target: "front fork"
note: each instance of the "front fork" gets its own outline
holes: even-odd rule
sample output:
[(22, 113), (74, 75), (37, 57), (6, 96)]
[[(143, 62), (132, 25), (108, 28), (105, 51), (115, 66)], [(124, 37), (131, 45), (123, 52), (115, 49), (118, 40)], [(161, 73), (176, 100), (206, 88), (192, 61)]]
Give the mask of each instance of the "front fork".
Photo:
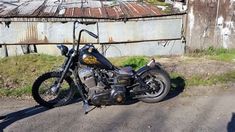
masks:
[[(85, 97), (82, 89), (81, 86), (79, 86), (78, 82), (78, 78), (75, 72), (73, 70), (72, 74), (73, 73), (75, 80), (76, 81), (74, 81), (79, 93), (82, 98), (83, 102), (83, 105), (85, 113), (86, 115), (89, 111), (89, 105), (87, 99)], [(64, 78), (65, 78), (67, 72), (68, 72), (70, 67), (72, 63), (73, 57), (77, 54), (74, 52), (65, 64), (66, 64), (63, 68), (61, 77), (60, 78), (58, 81), (58, 82), (56, 86), (57, 90), (55, 91), (58, 91), (62, 83)]]

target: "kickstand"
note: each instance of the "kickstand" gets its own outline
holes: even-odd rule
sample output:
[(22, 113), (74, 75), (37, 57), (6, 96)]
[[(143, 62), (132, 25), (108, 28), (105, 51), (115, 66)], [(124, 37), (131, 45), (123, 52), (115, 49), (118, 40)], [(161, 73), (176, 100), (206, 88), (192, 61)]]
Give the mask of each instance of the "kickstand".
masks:
[(90, 105), (89, 105), (87, 100), (83, 101), (83, 108), (85, 112), (86, 115), (90, 110), (88, 109), (90, 109)]
[(87, 101), (84, 101), (83, 107), (85, 112), (85, 114), (87, 114), (96, 108), (96, 107), (95, 105), (92, 109), (91, 107), (88, 103)]

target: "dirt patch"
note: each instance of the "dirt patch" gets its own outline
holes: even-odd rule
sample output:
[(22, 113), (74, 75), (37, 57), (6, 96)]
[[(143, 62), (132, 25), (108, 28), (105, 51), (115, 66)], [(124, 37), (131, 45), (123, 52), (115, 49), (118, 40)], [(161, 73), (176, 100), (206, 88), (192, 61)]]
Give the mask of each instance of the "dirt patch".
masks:
[(184, 89), (183, 94), (182, 92), (182, 96), (204, 96), (219, 95), (227, 93), (232, 94), (230, 93), (235, 93), (235, 83), (231, 82), (229, 83), (223, 84), (219, 84), (211, 86), (192, 86), (188, 88)]
[(223, 62), (221, 61), (211, 60), (204, 58), (198, 58), (180, 57), (175, 57), (171, 58), (166, 58), (158, 59), (159, 62), (165, 67), (168, 72), (175, 72), (180, 74), (187, 78), (193, 76), (200, 76), (219, 75), (225, 73), (227, 73), (235, 70), (235, 63)]

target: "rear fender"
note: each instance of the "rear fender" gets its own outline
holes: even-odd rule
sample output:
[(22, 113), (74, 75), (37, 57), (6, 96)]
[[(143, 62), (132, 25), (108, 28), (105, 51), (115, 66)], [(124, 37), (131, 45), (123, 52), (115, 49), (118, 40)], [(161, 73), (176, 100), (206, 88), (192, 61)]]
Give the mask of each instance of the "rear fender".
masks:
[(153, 69), (161, 70), (162, 68), (160, 64), (159, 63), (155, 63), (155, 65), (153, 66), (146, 66), (148, 65), (144, 66), (136, 71), (136, 74), (139, 76), (145, 72), (149, 71)]

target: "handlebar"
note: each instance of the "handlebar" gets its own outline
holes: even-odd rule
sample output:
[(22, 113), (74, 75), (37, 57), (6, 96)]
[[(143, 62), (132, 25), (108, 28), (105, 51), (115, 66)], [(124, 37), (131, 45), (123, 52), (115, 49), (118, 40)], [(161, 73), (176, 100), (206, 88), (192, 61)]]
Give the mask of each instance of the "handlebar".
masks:
[[(77, 23), (88, 25), (97, 23), (95, 22), (85, 22), (75, 21), (73, 27), (73, 49), (75, 47), (76, 39), (76, 29), (75, 31), (76, 27), (75, 28), (76, 24)], [(78, 51), (81, 38), (82, 31), (83, 33), (84, 31), (90, 35), (91, 36), (95, 38), (96, 39), (98, 39), (99, 36), (90, 31), (86, 30), (87, 29), (82, 29), (81, 31), (80, 29), (77, 45), (78, 43), (77, 47), (77, 51)]]

